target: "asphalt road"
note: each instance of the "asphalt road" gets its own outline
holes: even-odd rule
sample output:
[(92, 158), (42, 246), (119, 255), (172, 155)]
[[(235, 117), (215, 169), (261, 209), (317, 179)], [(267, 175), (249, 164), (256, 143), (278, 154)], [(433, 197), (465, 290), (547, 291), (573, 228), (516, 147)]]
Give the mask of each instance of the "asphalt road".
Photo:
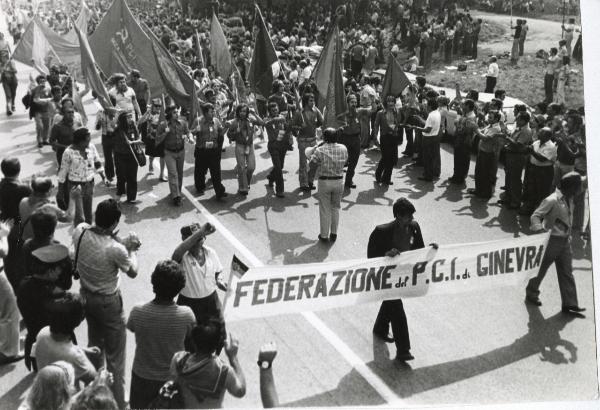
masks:
[[(280, 349), (274, 367), (280, 402), (287, 407), (391, 405), (395, 407), (573, 400), (593, 400), (598, 392), (591, 261), (583, 257), (582, 242), (576, 242), (575, 276), (581, 305), (589, 308), (585, 319), (569, 320), (560, 313), (560, 297), (553, 267), (541, 287), (544, 305), (538, 309), (526, 308), (523, 288), (504, 288), (486, 292), (418, 298), (405, 300), (415, 360), (406, 366), (394, 362), (395, 348), (373, 340), (371, 330), (379, 305), (373, 304), (321, 312), (314, 315), (293, 315), (231, 323), (228, 328), (240, 341), (240, 359), (249, 386), (243, 399), (226, 398), (225, 407), (261, 407), (256, 360), (258, 350), (265, 341), (275, 341)], [(228, 267), (234, 252), (247, 262), (279, 265), (337, 260), (365, 256), (368, 236), (374, 226), (392, 219), (391, 203), (402, 195), (414, 202), (426, 242), (445, 244), (518, 237), (527, 233), (528, 222), (496, 204), (499, 190), (488, 204), (464, 195), (464, 191), (444, 182), (452, 173), (451, 147), (442, 146), (442, 178), (433, 185), (417, 180), (420, 172), (401, 159), (393, 175), (394, 185), (387, 189), (374, 185), (373, 173), (380, 153), (374, 149), (361, 155), (356, 177), (358, 188), (343, 197), (338, 241), (332, 246), (318, 243), (318, 209), (316, 196), (299, 192), (297, 178), (297, 149), (286, 156), (286, 199), (278, 199), (265, 185), (270, 162), (265, 143), (258, 143), (256, 175), (248, 198), (236, 196), (235, 160), (229, 147), (222, 162), (224, 183), (231, 196), (224, 202), (217, 202), (211, 189), (194, 204), (192, 147), (188, 145), (184, 184), (191, 194), (178, 209), (169, 204), (167, 184), (139, 170), (139, 206), (124, 205), (120, 232), (136, 231), (143, 244), (139, 254), (140, 274), (136, 279), (123, 278), (122, 285), (126, 313), (137, 303), (151, 300), (150, 272), (159, 259), (168, 258), (179, 240), (179, 227), (193, 221), (206, 222), (208, 213), (222, 224), (206, 243), (217, 251), (224, 266)], [(48, 147), (36, 148), (34, 126), (20, 102), (16, 114), (9, 118), (0, 112), (0, 153), (20, 157), (25, 178), (36, 173), (55, 174), (54, 154)], [(33, 378), (21, 363), (0, 367), (0, 409), (14, 409), (25, 396)], [(30, 69), (19, 64), (19, 100), (23, 94)], [(133, 334), (127, 334), (127, 371), (129, 375), (135, 346)], [(113, 189), (97, 184), (95, 202), (115, 194)], [(84, 100), (91, 125), (95, 118), (95, 101)], [(81, 344), (87, 341), (85, 323), (77, 331)], [(57, 237), (67, 240), (70, 228), (63, 225)], [(94, 143), (100, 144), (99, 134), (93, 131)], [(466, 187), (475, 185), (471, 176)], [(499, 182), (505, 174), (499, 170)]]

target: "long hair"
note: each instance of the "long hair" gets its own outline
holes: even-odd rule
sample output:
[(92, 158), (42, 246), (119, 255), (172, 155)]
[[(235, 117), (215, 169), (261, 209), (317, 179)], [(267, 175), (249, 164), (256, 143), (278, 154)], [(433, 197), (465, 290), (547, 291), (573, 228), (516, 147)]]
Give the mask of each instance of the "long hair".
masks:
[(66, 409), (72, 395), (73, 389), (71, 380), (74, 378), (74, 371), (71, 364), (62, 361), (54, 363), (43, 368), (39, 371), (36, 377), (26, 400), (30, 406), (30, 410), (62, 410)]

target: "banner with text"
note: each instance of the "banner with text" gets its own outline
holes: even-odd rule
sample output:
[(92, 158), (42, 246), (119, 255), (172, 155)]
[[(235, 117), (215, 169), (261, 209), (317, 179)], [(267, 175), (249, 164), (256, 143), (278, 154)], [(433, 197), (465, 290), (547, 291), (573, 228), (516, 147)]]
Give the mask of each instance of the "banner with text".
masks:
[(549, 234), (536, 235), (478, 243), (441, 246), (436, 250), (431, 247), (403, 253), (393, 258), (387, 257), (308, 264), (254, 267), (249, 269), (243, 276), (230, 278), (228, 294), (225, 304), (225, 319), (231, 321), (342, 307), (391, 299), (479, 291), (497, 287), (521, 285), (537, 273), (546, 248)]

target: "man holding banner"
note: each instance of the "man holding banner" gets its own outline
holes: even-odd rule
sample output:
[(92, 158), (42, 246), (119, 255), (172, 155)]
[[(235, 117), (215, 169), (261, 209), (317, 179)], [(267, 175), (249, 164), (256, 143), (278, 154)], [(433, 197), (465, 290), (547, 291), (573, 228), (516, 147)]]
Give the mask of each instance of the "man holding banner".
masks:
[[(414, 205), (405, 198), (399, 198), (393, 205), (394, 220), (386, 224), (378, 225), (371, 234), (368, 243), (367, 257), (372, 258), (384, 256), (394, 257), (405, 251), (424, 248), (424, 242), (419, 224), (413, 220), (413, 215), (416, 211)], [(383, 301), (373, 328), (373, 334), (386, 342), (395, 342), (397, 350), (397, 360), (404, 361), (414, 360), (414, 356), (410, 352), (410, 343), (407, 319), (401, 299)], [(391, 323), (393, 338), (388, 335), (390, 322)]]
[(578, 306), (576, 285), (572, 272), (572, 261), (571, 236), (573, 213), (573, 197), (581, 190), (582, 184), (581, 176), (576, 172), (569, 172), (561, 178), (558, 189), (542, 201), (531, 217), (531, 229), (535, 232), (543, 232), (549, 229), (551, 233), (547, 248), (541, 263), (538, 275), (530, 280), (526, 289), (526, 302), (537, 306), (541, 306), (539, 287), (551, 264), (555, 262), (562, 303), (562, 312), (577, 317), (583, 317), (582, 312), (587, 309)]

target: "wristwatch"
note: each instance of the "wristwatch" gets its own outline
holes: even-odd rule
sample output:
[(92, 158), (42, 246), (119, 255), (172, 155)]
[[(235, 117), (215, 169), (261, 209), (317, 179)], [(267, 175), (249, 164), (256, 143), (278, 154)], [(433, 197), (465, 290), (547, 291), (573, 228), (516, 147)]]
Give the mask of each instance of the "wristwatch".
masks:
[(262, 369), (266, 370), (271, 368), (272, 362), (270, 362), (266, 360), (260, 361), (261, 360), (257, 361), (258, 366)]

